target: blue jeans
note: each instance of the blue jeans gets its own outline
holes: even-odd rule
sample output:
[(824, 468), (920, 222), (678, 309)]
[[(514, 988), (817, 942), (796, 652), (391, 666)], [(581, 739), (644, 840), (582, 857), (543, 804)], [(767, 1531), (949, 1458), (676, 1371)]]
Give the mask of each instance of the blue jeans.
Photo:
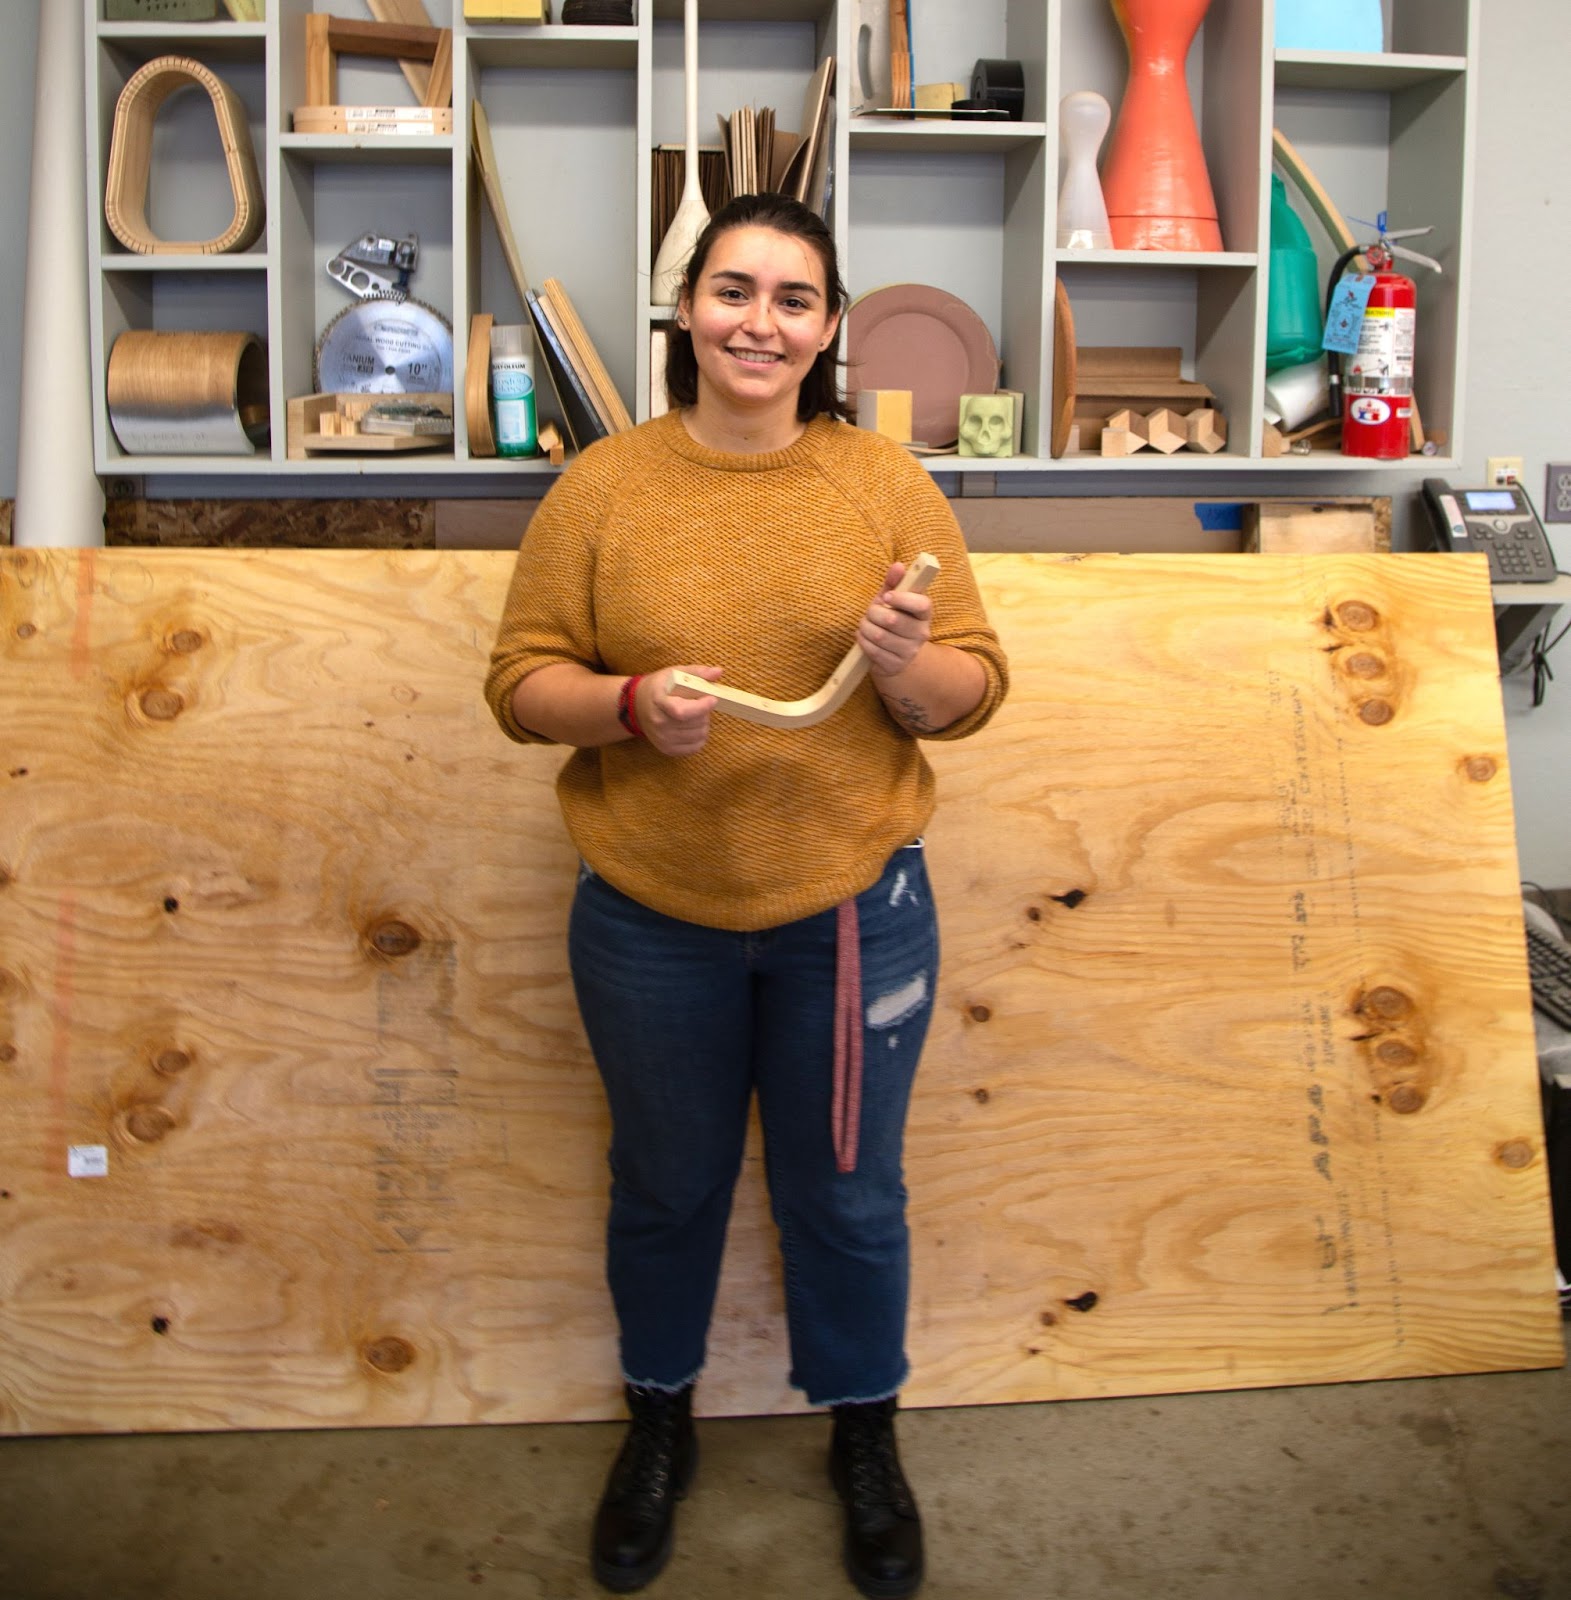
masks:
[(853, 1172), (837, 1172), (831, 1125), (837, 918), (834, 909), (758, 933), (731, 933), (669, 918), (644, 907), (584, 868), (570, 919), (569, 953), (580, 1010), (607, 1095), (612, 1118), (608, 1277), (620, 1329), (623, 1372), (628, 1381), (675, 1390), (695, 1378), (703, 1364), (735, 1182), (741, 1167), (750, 1097), (757, 1088), (771, 1204), (780, 1239), (792, 1361), (790, 1380), (815, 1405), (884, 1398), (898, 1391), (909, 1370), (904, 1344), (910, 1268), (901, 1150), (909, 1095), (931, 1013), (938, 964), (938, 932), (921, 843), (897, 851), (877, 883), (858, 897), (862, 972), (863, 1079), (860, 1138)]

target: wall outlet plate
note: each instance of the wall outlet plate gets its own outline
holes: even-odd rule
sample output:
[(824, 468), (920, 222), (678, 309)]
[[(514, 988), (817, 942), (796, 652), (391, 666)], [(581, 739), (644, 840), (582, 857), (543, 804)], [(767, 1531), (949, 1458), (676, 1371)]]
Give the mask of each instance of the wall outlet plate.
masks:
[(1543, 520), (1548, 523), (1571, 522), (1571, 464), (1560, 464), (1550, 463), (1546, 470), (1546, 484), (1543, 508)]

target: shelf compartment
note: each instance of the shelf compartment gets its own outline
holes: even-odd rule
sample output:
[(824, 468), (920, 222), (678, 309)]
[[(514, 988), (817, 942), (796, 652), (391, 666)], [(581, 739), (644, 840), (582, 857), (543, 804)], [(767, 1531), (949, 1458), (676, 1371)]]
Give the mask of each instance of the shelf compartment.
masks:
[[(470, 75), (470, 91), (485, 109), (507, 210), (526, 280), (537, 293), (548, 277), (561, 281), (625, 405), (636, 415), (637, 308), (630, 292), (630, 268), (643, 260), (644, 249), (637, 231), (637, 78), (634, 72), (596, 66), (527, 68), (482, 65)], [(529, 325), (476, 174), (476, 200), (466, 221), (463, 281), (466, 316), (488, 311), (498, 323)], [(539, 421), (563, 421), (539, 347), (533, 351)], [(563, 206), (566, 194), (593, 198), (582, 205)], [(461, 368), (467, 355), (467, 321), (459, 352)]]
[(1044, 412), (1047, 376), (1042, 308), (1047, 277), (1045, 200), (1048, 156), (1045, 143), (991, 150), (971, 141), (962, 151), (928, 148), (852, 150), (848, 188), (851, 223), (842, 268), (853, 298), (889, 283), (919, 282), (945, 290), (968, 304), (989, 328), (1003, 364), (1000, 386), (1026, 395), (1021, 449), (1032, 456), (1045, 452)]
[(1382, 55), (1334, 52), (1275, 51), (1274, 76), (1277, 86), (1322, 89), (1392, 90), (1425, 81), (1454, 78), (1467, 70), (1464, 57), (1427, 55)]
[[(318, 391), (312, 364), (317, 341), (329, 323), (356, 298), (326, 275), (326, 262), (365, 231), (419, 237), (420, 255), (408, 288), (411, 295), (453, 322), (454, 304), (451, 168), (418, 160), (379, 163), (375, 192), (368, 195), (363, 161), (357, 151), (333, 161), (329, 152), (316, 149), (306, 152), (285, 151), (280, 166), (280, 237), (279, 268), (272, 305), (276, 347), (271, 353), (275, 401)], [(459, 336), (454, 330), (454, 381), (456, 390)]]
[[(1183, 450), (1171, 456), (1145, 451), (1109, 462), (1113, 465), (1150, 470), (1150, 461), (1183, 469), (1234, 464), (1259, 452), (1251, 419), (1259, 412), (1253, 341), (1263, 276), (1248, 266), (1187, 266), (1176, 264), (1155, 268), (1061, 262), (1058, 269), (1071, 303), (1077, 348), (1134, 346), (1179, 347), (1183, 377), (1208, 385), (1228, 424), (1228, 443), (1223, 451), (1213, 455)], [(1080, 468), (1104, 460), (1100, 455), (1082, 453), (1063, 457), (1057, 465)], [(1153, 400), (1147, 412), (1163, 403)]]
[[(116, 341), (124, 331), (250, 331), (268, 346), (267, 274), (253, 263), (250, 271), (206, 270), (207, 258), (199, 258), (203, 265), (190, 269), (173, 268), (155, 271), (106, 265), (97, 286), (102, 358), (93, 375), (96, 414), (100, 424), (96, 471), (143, 473), (167, 469), (166, 458), (125, 452), (115, 437), (107, 408), (107, 366)], [(255, 470), (270, 463), (269, 453), (264, 449), (254, 454), (230, 456), (195, 455), (179, 457), (179, 471)], [(276, 414), (273, 419), (281, 434), (282, 420)]]
[[(1266, 63), (1262, 8), (1257, 0), (1214, 0), (1186, 61), (1186, 79), (1220, 224), (1225, 255), (1246, 255), (1262, 248), (1263, 219), (1259, 153), (1270, 143), (1266, 109), (1269, 72)], [(1062, 0), (1062, 35), (1052, 67), (1053, 119), (1063, 95), (1082, 90), (1099, 92), (1112, 108), (1112, 123), (1098, 161), (1106, 163), (1129, 79), (1129, 55), (1108, 0)], [(1064, 156), (1060, 151), (1059, 182), (1063, 178)]]
[[(129, 79), (149, 61), (166, 54), (185, 55), (211, 68), (238, 96), (244, 107), (265, 208), (270, 209), (266, 134), (267, 90), (263, 40), (251, 31), (231, 54), (199, 48), (220, 24), (209, 29), (189, 28), (203, 39), (169, 48), (168, 29), (109, 37), (107, 24), (97, 46), (99, 54), (96, 95), (99, 135), (94, 203), (97, 227), (89, 229), (107, 268), (128, 260), (154, 259), (127, 249), (108, 228), (104, 199), (116, 106)], [(235, 199), (213, 107), (206, 93), (194, 87), (176, 93), (158, 109), (154, 124), (145, 210), (149, 227), (157, 239), (202, 240), (218, 237), (229, 227), (235, 212)], [(269, 232), (266, 227), (246, 251), (199, 257), (263, 265)]]

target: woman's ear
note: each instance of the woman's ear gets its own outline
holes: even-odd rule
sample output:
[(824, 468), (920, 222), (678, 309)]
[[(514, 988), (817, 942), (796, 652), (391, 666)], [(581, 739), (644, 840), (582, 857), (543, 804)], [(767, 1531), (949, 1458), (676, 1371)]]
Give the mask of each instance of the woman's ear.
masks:
[(833, 315), (819, 346), (820, 352), (826, 351), (834, 342), (837, 336), (842, 314), (837, 310)]

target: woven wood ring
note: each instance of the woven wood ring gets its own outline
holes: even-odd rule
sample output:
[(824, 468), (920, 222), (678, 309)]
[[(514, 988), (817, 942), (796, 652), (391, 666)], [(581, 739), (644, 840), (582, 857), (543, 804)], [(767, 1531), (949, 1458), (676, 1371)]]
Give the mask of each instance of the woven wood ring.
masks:
[[(244, 105), (237, 94), (205, 65), (186, 56), (163, 56), (147, 62), (127, 82), (118, 99), (113, 120), (105, 201), (106, 220), (115, 237), (130, 250), (142, 254), (217, 254), (244, 250), (260, 235), (265, 219), (262, 190)], [(206, 241), (163, 241), (153, 236), (145, 215), (154, 124), (158, 110), (171, 95), (194, 84), (206, 91), (215, 113), (235, 204), (234, 220), (224, 232)]]

